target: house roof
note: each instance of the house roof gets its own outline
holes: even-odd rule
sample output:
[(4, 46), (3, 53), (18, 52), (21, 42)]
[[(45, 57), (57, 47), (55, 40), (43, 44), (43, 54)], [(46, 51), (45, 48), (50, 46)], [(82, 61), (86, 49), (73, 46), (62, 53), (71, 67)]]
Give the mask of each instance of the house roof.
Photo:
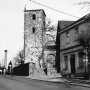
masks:
[[(70, 22), (66, 21), (65, 22), (69, 24), (65, 27), (61, 28), (62, 26), (62, 24), (58, 24), (60, 25), (60, 29), (62, 29), (57, 33), (59, 34), (75, 26), (89, 19), (90, 19), (90, 13), (86, 15), (76, 21), (68, 21)], [(71, 23), (71, 24), (70, 25), (70, 23)]]
[(67, 27), (75, 21), (58, 21), (58, 25), (60, 28), (60, 30), (62, 30)]

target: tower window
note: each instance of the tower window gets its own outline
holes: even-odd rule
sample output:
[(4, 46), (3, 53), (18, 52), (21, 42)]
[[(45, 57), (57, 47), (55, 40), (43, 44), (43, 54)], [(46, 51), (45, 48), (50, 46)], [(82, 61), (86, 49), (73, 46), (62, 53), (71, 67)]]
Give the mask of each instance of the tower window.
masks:
[(36, 15), (34, 13), (32, 17), (33, 19), (34, 21), (36, 19)]
[(35, 33), (35, 27), (33, 27), (32, 30), (33, 33)]

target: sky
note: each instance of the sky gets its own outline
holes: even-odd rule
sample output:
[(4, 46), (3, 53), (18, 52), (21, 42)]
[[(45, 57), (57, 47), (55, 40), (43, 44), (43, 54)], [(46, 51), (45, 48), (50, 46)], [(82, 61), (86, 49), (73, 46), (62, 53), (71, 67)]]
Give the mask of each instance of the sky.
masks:
[[(73, 20), (71, 21), (77, 20), (83, 16), (89, 13), (90, 13), (87, 7), (85, 5), (84, 9), (82, 5), (79, 5), (75, 4), (79, 2), (83, 0), (34, 0), (34, 1), (47, 6), (54, 9), (65, 12), (69, 14), (71, 14), (75, 16), (77, 16), (75, 17), (72, 17), (62, 13), (58, 12), (54, 10), (52, 10), (43, 6), (41, 6), (32, 2), (29, 0), (0, 0), (0, 57), (1, 65), (3, 61), (5, 56), (4, 50), (8, 50), (7, 57), (7, 64), (10, 60), (14, 60), (13, 59), (19, 51), (23, 49), (24, 45), (24, 13), (23, 11), (26, 4), (26, 9), (29, 10), (40, 9), (44, 9), (45, 13), (46, 13), (46, 17), (51, 19), (52, 23), (57, 25), (58, 20)], [(77, 17), (79, 17), (77, 18), (76, 17)]]

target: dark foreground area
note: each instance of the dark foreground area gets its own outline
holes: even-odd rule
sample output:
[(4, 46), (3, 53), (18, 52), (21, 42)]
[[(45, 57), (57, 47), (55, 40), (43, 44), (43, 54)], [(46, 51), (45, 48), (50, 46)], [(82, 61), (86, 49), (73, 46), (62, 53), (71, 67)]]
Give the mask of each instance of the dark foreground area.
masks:
[(23, 77), (19, 76), (13, 76), (15, 77), (7, 76), (0, 76), (0, 90), (90, 90), (90, 88), (78, 86), (69, 85), (68, 83), (55, 83), (42, 81), (29, 79), (28, 77), (28, 79), (22, 76)]

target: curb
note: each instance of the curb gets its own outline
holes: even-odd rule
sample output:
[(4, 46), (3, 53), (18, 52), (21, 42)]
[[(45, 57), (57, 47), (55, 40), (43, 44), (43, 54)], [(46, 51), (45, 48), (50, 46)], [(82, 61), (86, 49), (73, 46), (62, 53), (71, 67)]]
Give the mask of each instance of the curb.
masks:
[(69, 85), (80, 86), (90, 88), (90, 85), (77, 83), (69, 83)]
[(66, 84), (70, 85), (79, 86), (90, 88), (90, 85), (86, 84), (74, 83), (70, 81), (62, 81), (64, 80), (60, 81), (55, 81), (43, 79), (39, 79), (27, 77), (24, 78), (30, 79), (43, 81), (47, 82), (58, 83)]

